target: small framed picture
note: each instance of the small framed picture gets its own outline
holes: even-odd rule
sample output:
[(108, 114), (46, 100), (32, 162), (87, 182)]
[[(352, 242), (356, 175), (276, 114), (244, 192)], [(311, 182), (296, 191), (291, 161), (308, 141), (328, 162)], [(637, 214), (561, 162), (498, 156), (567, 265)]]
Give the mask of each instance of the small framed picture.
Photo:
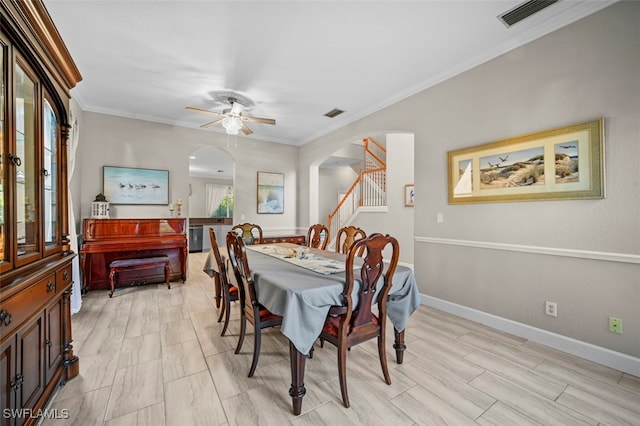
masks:
[(408, 207), (414, 207), (414, 198), (415, 188), (414, 184), (406, 184), (404, 188), (404, 194), (405, 206)]
[(284, 173), (257, 172), (257, 214), (284, 214)]

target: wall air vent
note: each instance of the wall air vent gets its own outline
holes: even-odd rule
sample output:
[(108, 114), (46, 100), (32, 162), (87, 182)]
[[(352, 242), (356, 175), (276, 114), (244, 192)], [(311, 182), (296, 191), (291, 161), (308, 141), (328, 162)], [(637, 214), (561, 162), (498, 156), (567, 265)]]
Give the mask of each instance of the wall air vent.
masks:
[(498, 16), (498, 18), (505, 26), (509, 27), (522, 20), (550, 6), (559, 0), (531, 0), (521, 4), (510, 10)]
[(333, 118), (343, 113), (345, 111), (335, 108), (323, 115), (327, 116), (325, 117)]

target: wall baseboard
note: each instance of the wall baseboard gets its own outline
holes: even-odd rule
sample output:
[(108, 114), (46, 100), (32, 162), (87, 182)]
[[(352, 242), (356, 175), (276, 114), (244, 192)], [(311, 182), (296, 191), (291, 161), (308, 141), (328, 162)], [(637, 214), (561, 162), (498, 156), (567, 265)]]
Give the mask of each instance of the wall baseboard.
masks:
[(453, 314), (466, 319), (480, 323), (505, 332), (554, 348), (621, 371), (640, 378), (640, 359), (632, 356), (571, 338), (481, 311), (441, 299), (422, 294), (422, 304)]

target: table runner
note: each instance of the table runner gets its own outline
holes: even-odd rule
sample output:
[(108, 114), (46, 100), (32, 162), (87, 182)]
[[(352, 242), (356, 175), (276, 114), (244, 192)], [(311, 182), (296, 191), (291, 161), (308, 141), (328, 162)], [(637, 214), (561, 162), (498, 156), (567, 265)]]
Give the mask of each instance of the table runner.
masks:
[[(246, 246), (247, 249), (262, 253), (315, 272), (324, 275), (339, 273), (345, 271), (345, 262), (342, 260), (330, 258), (322, 255), (317, 252), (311, 252), (307, 247), (285, 247), (277, 245), (253, 245), (251, 246)], [(297, 256), (298, 250), (305, 250), (305, 256), (301, 258)]]

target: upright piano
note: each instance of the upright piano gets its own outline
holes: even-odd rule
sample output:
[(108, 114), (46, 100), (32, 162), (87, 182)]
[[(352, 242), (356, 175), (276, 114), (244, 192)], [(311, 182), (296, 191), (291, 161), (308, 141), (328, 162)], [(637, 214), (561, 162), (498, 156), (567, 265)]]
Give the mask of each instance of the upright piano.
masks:
[[(186, 274), (188, 250), (185, 218), (166, 218), (160, 219), (150, 218), (148, 219), (85, 219), (83, 223), (83, 240), (80, 250), (80, 259), (83, 276), (83, 291), (110, 288), (109, 278), (110, 264), (113, 260), (159, 256), (164, 255), (169, 257), (171, 269), (171, 280), (186, 280)], [(118, 286), (151, 283), (165, 283), (164, 268), (159, 267), (155, 269), (136, 271), (126, 271), (118, 274)]]

